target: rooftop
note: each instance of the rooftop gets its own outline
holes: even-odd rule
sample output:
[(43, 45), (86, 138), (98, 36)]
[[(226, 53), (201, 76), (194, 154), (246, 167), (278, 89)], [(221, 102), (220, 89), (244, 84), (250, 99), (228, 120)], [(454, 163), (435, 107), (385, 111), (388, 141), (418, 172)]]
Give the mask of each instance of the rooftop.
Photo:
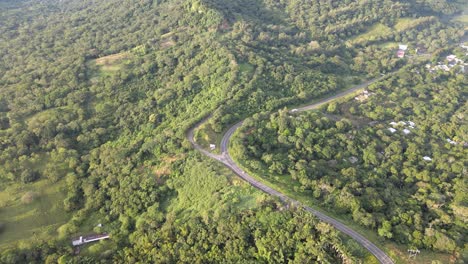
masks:
[(106, 239), (110, 237), (108, 234), (102, 233), (104, 234), (95, 234), (87, 236), (81, 236), (72, 240), (72, 244), (73, 246), (77, 246), (92, 242), (101, 240)]

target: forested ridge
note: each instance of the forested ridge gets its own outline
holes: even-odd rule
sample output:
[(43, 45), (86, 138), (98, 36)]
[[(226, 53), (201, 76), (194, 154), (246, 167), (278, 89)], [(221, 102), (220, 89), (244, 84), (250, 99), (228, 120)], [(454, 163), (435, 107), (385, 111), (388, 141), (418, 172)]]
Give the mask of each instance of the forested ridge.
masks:
[[(172, 0), (37, 1), (1, 1), (0, 9), (0, 261), (7, 263), (36, 262), (166, 262), (285, 262), (289, 261), (334, 263), (347, 259), (353, 261), (369, 257), (354, 242), (344, 239), (327, 225), (302, 212), (294, 211), (238, 182), (231, 174), (194, 152), (184, 136), (188, 128), (212, 112), (208, 130), (218, 134), (240, 118), (262, 111), (269, 111), (329, 94), (367, 78), (397, 69), (408, 61), (394, 57), (394, 51), (381, 43), (399, 42), (423, 46), (431, 53), (442, 54), (464, 34), (459, 25), (438, 18), (457, 13), (457, 5), (448, 1), (277, 1)], [(72, 236), (103, 232), (111, 234), (111, 240), (90, 247), (75, 255), (70, 243)], [(377, 24), (396, 30), (390, 35), (359, 39)], [(203, 195), (199, 197), (189, 185), (200, 189)], [(409, 239), (403, 238), (397, 241), (405, 244)]]

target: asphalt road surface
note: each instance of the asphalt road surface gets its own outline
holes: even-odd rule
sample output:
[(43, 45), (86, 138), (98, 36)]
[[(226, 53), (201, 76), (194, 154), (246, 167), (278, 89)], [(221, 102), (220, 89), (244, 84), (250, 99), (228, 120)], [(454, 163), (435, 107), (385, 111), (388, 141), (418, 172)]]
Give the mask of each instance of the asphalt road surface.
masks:
[[(243, 121), (240, 122), (231, 127), (223, 136), (220, 147), (222, 154), (220, 155), (214, 154), (204, 149), (194, 141), (194, 130), (200, 125), (206, 121), (209, 117), (207, 117), (189, 130), (187, 136), (189, 140), (196, 149), (205, 155), (222, 163), (243, 179), (256, 188), (274, 196), (278, 197), (283, 201), (305, 209), (307, 211), (313, 214), (322, 221), (330, 224), (340, 231), (348, 235), (369, 251), (371, 253), (378, 259), (380, 263), (387, 264), (394, 264), (393, 260), (383, 251), (367, 239), (339, 221), (316, 210), (304, 205), (298, 201), (293, 199), (278, 191), (258, 181), (241, 169), (233, 160), (229, 154), (228, 148), (230, 139), (236, 130), (242, 125)], [(384, 76), (361, 84), (332, 96), (309, 105), (294, 109), (291, 111), (298, 112), (316, 109), (325, 104), (353, 93), (385, 77)]]

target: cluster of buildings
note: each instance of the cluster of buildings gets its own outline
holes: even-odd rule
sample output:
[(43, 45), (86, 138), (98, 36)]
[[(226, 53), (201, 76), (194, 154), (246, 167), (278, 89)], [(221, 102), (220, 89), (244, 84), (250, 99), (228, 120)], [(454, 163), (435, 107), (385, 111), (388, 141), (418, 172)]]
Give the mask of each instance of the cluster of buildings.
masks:
[(426, 64), (426, 69), (428, 69), (432, 74), (434, 71), (441, 70), (446, 71), (446, 72), (450, 71), (453, 67), (458, 66), (459, 66), (460, 70), (460, 72), (465, 73), (465, 66), (468, 66), (468, 63), (466, 63), (455, 55), (451, 54), (446, 57), (446, 61), (444, 62), (438, 62), (438, 64), (434, 66), (430, 65), (431, 64)]
[[(397, 122), (390, 122), (390, 125), (393, 126), (387, 129), (392, 133), (394, 133), (398, 131), (396, 128), (403, 128), (402, 131), (405, 135), (407, 135), (411, 133), (411, 130), (409, 129), (414, 129), (416, 125), (414, 122), (410, 121), (401, 121)], [(425, 161), (432, 161), (432, 158), (428, 156), (424, 156), (423, 159)]]
[[(408, 45), (404, 44), (399, 44), (398, 49), (396, 52), (396, 57), (400, 58), (404, 58), (408, 50)], [(428, 49), (422, 45), (418, 44), (415, 48), (414, 50), (416, 55), (423, 56), (429, 56)]]
[(368, 91), (369, 90), (364, 90), (361, 94), (355, 97), (354, 99), (360, 102), (362, 102), (366, 100), (372, 95), (375, 94)]
[(398, 131), (397, 128), (403, 128), (402, 132), (406, 135), (410, 134), (411, 132), (410, 128), (411, 129), (414, 129), (415, 127), (415, 123), (411, 121), (401, 121), (397, 122), (390, 122), (391, 127), (388, 128), (388, 130), (392, 133), (394, 133)]

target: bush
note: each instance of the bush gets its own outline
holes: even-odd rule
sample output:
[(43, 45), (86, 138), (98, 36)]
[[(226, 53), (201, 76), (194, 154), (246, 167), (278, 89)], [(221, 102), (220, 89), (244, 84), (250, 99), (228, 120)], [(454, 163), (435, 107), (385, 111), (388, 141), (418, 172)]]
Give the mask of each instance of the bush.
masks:
[(78, 227), (73, 223), (66, 223), (58, 228), (57, 230), (59, 239), (71, 238), (70, 237), (70, 236), (78, 231)]
[(37, 194), (33, 192), (29, 191), (30, 192), (26, 192), (21, 198), (21, 202), (24, 204), (29, 204), (33, 202), (37, 196)]
[(21, 175), (21, 181), (24, 183), (28, 183), (33, 182), (39, 178), (39, 173), (35, 171), (28, 169), (27, 169), (23, 171)]

